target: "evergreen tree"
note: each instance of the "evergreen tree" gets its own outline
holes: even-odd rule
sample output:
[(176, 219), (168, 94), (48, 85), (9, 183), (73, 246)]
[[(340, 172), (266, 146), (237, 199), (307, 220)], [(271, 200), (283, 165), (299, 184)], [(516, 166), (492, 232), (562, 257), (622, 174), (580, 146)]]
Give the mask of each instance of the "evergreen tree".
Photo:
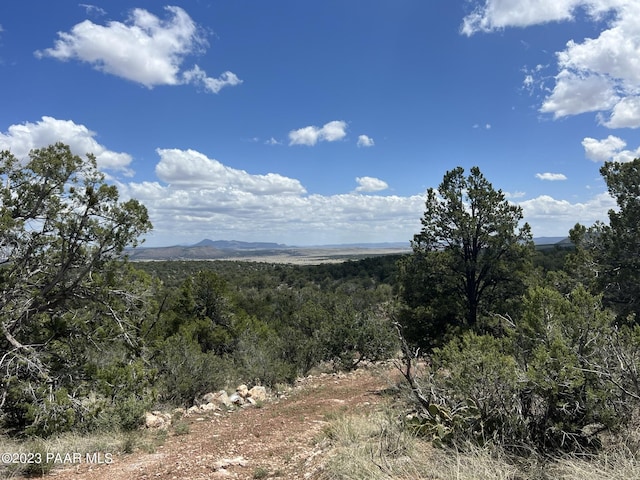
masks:
[(492, 328), (486, 314), (502, 309), (509, 300), (516, 298), (524, 292), (524, 274), (529, 267), (533, 246), (529, 224), (519, 225), (523, 217), (521, 208), (508, 202), (501, 190), (495, 190), (476, 166), (472, 168), (469, 175), (465, 177), (463, 168), (459, 167), (446, 173), (438, 189), (429, 188), (421, 233), (415, 235), (412, 243), (413, 253), (401, 263), (401, 278), (403, 286), (403, 295), (407, 308), (402, 315), (407, 338), (422, 346), (429, 346), (441, 342), (445, 336), (471, 327), (482, 331)]
[[(29, 159), (24, 165), (8, 151), (0, 152), (0, 315), (0, 406), (5, 422), (18, 427), (31, 426), (34, 433), (45, 434), (71, 427), (87, 409), (80, 403), (80, 397), (88, 391), (87, 382), (96, 381), (96, 371), (110, 364), (121, 364), (125, 369), (131, 367), (139, 350), (138, 335), (147, 299), (148, 277), (129, 269), (121, 256), (125, 247), (136, 244), (138, 237), (152, 228), (145, 207), (133, 199), (120, 203), (116, 187), (107, 184), (92, 155), (85, 161), (71, 152), (68, 146), (59, 143), (42, 149), (32, 150)], [(139, 378), (131, 384), (140, 387), (145, 383)], [(114, 398), (120, 394), (112, 390), (104, 393)]]

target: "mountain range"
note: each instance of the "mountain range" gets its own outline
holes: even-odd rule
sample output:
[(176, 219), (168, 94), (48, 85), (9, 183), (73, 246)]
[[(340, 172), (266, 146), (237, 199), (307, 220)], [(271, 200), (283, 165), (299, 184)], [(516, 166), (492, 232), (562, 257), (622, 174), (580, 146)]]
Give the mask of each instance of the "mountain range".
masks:
[[(306, 258), (310, 261), (337, 261), (360, 258), (369, 256), (410, 253), (411, 249), (409, 242), (339, 244), (308, 246), (291, 246), (284, 244), (268, 242), (248, 242), (233, 240), (216, 240), (204, 239), (198, 243), (190, 245), (179, 245), (164, 247), (140, 247), (127, 250), (128, 258), (134, 261), (191, 260), (244, 260), (283, 261)], [(533, 240), (538, 248), (549, 248), (555, 245), (564, 246), (568, 241), (568, 237), (538, 237)]]

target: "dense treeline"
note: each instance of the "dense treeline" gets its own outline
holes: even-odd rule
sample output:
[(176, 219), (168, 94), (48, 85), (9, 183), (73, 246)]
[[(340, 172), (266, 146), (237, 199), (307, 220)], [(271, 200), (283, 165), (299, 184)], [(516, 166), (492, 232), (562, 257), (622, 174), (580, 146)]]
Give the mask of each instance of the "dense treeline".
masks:
[(242, 381), (269, 385), (289, 382), (323, 362), (330, 362), (336, 369), (351, 369), (363, 360), (375, 360), (389, 357), (397, 346), (387, 313), (393, 294), (391, 284), (378, 281), (380, 277), (390, 279), (395, 275), (395, 259), (379, 257), (330, 266), (296, 266), (223, 261), (205, 262), (154, 262), (137, 265), (166, 282), (158, 322), (148, 334), (148, 338), (160, 343), (155, 347), (162, 386), (160, 399), (173, 402), (188, 403), (199, 393), (218, 388), (232, 381)]
[(329, 286), (333, 282), (345, 282), (359, 279), (363, 282), (382, 283), (392, 285), (396, 283), (398, 271), (397, 262), (403, 255), (385, 255), (336, 263), (328, 263), (316, 265), (301, 265), (219, 260), (208, 261), (176, 261), (142, 262), (136, 263), (136, 268), (143, 270), (162, 280), (165, 285), (171, 287), (179, 285), (184, 279), (202, 270), (214, 271), (229, 283), (242, 287), (252, 286), (256, 287), (275, 286), (285, 283), (291, 286), (313, 282), (318, 285)]

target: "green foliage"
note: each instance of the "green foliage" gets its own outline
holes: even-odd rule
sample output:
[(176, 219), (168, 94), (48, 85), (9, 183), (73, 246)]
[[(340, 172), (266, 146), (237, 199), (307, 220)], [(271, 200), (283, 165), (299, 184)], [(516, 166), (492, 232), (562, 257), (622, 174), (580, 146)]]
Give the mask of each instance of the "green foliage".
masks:
[(525, 298), (521, 317), (514, 321), (504, 316), (507, 335), (501, 338), (467, 332), (433, 352), (431, 370), (423, 389), (431, 392), (428, 406), (414, 422), (423, 433), (428, 433), (438, 443), (463, 443), (470, 440), (483, 444), (489, 441), (511, 448), (533, 449), (546, 453), (600, 448), (599, 431), (616, 431), (629, 422), (633, 411), (640, 405), (640, 397), (634, 384), (640, 362), (636, 350), (640, 343), (628, 335), (622, 335), (613, 325), (613, 316), (602, 308), (599, 297), (594, 297), (581, 287), (576, 288), (567, 297), (548, 287), (532, 287)]
[(46, 392), (46, 389), (41, 387), (36, 394), (39, 402), (26, 403), (26, 418), (30, 425), (25, 429), (25, 434), (45, 437), (57, 432), (69, 430), (74, 425), (76, 418), (75, 412), (67, 391), (63, 388), (59, 389), (54, 392)]
[(225, 357), (218, 356), (213, 352), (203, 352), (197, 343), (182, 335), (176, 334), (167, 339), (159, 345), (156, 356), (153, 360), (158, 370), (158, 387), (160, 401), (189, 406), (197, 396), (206, 392), (218, 390), (226, 386), (230, 365)]
[(462, 337), (454, 339), (440, 349), (434, 350), (433, 363), (433, 403), (429, 407), (425, 423), (429, 428), (437, 444), (458, 441), (463, 437), (483, 444), (489, 441), (500, 442), (510, 441), (519, 436), (522, 427), (509, 413), (518, 410), (519, 402), (518, 396), (522, 374), (517, 368), (515, 359), (510, 353), (510, 346), (507, 339), (498, 339), (488, 335), (478, 335), (472, 332), (466, 332)]
[[(397, 341), (388, 321), (386, 307), (394, 294), (390, 285), (378, 283), (377, 279), (390, 279), (396, 270), (394, 261), (384, 260), (354, 262), (343, 268), (329, 266), (321, 268), (230, 262), (155, 263), (143, 267), (173, 281), (181, 274), (191, 271), (178, 286), (165, 291), (162, 311), (146, 336), (152, 351), (151, 362), (158, 370), (161, 401), (189, 403), (198, 395), (208, 390), (223, 388), (228, 382), (238, 381), (269, 386), (290, 382), (322, 362), (332, 362), (336, 369), (352, 369), (364, 360), (372, 361), (387, 358), (396, 350)], [(345, 279), (338, 278), (341, 273), (346, 275)]]
[(476, 166), (472, 168), (469, 175), (465, 177), (463, 168), (459, 167), (446, 173), (437, 191), (431, 187), (428, 191), (421, 232), (415, 235), (412, 243), (413, 254), (402, 261), (400, 267), (403, 299), (406, 307), (400, 318), (410, 342), (422, 347), (432, 347), (468, 328), (491, 333), (496, 327), (488, 321), (490, 312), (510, 311), (525, 288), (525, 276), (528, 272), (533, 248), (529, 225), (519, 226), (522, 216), (522, 209), (509, 203), (500, 189), (495, 191)]
[(624, 163), (606, 162), (600, 170), (611, 196), (616, 199), (618, 209), (609, 211), (609, 226), (599, 222), (588, 228), (578, 224), (571, 232), (572, 239), (576, 245), (576, 254), (571, 257), (568, 266), (573, 275), (582, 281), (594, 291), (602, 293), (605, 304), (614, 310), (620, 322), (635, 322), (640, 313), (640, 158)]
[(149, 370), (141, 361), (137, 360), (129, 363), (117, 362), (112, 363), (97, 372), (98, 384), (96, 390), (98, 395), (107, 400), (106, 404), (101, 410), (100, 415), (102, 422), (109, 422), (113, 426), (126, 430), (133, 430), (142, 424), (144, 417), (144, 412), (149, 409), (155, 396), (153, 388), (153, 371)]
[(186, 422), (182, 421), (177, 423), (173, 426), (173, 430), (175, 434), (176, 435), (180, 436), (182, 435), (186, 435), (190, 433), (190, 425)]
[(239, 333), (236, 348), (233, 353), (236, 371), (236, 375), (246, 383), (259, 384), (272, 387), (279, 383), (288, 383), (293, 382), (298, 374), (297, 366), (284, 358), (284, 353), (288, 348), (290, 340), (270, 327), (266, 323), (255, 318), (247, 316), (237, 325)]
[(377, 258), (335, 265), (301, 267), (223, 262), (158, 263), (133, 266), (125, 260), (126, 247), (136, 245), (138, 237), (151, 228), (146, 209), (134, 200), (119, 202), (117, 187), (107, 184), (91, 154), (84, 160), (72, 154), (68, 146), (58, 144), (31, 152), (29, 161), (24, 165), (8, 152), (0, 152), (0, 289), (0, 350), (0, 423), (12, 433), (46, 436), (68, 430), (85, 431), (104, 428), (132, 430), (139, 426), (145, 412), (155, 401), (188, 405), (201, 393), (222, 388), (235, 381), (272, 385), (292, 381), (321, 362), (333, 362), (336, 368), (352, 368), (362, 361), (386, 358), (394, 351), (396, 343), (387, 319), (386, 307), (392, 299), (397, 257)]
[(68, 146), (59, 143), (42, 149), (32, 150), (25, 165), (7, 151), (0, 153), (0, 286), (3, 294), (0, 300), (0, 369), (3, 375), (0, 390), (3, 425), (42, 436), (76, 427), (86, 421), (81, 400), (96, 386), (95, 359), (116, 344), (115, 353), (107, 356), (110, 361), (128, 361), (139, 351), (138, 330), (146, 318), (150, 286), (149, 279), (130, 269), (121, 257), (126, 246), (136, 245), (139, 236), (151, 228), (146, 209), (134, 199), (120, 203), (116, 187), (106, 183), (104, 175), (97, 170), (95, 158), (89, 154), (86, 161), (72, 154)]

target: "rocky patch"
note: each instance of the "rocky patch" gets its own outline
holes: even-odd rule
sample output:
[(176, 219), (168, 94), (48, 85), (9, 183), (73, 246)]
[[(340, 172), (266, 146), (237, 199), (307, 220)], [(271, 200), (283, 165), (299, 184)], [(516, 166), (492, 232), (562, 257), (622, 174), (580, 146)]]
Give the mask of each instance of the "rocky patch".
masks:
[(223, 410), (228, 411), (238, 407), (246, 408), (252, 406), (259, 406), (270, 398), (265, 387), (261, 386), (253, 386), (250, 390), (246, 385), (242, 384), (237, 387), (235, 392), (230, 395), (224, 390), (204, 394), (201, 398), (196, 400), (195, 405), (187, 409), (174, 409), (173, 414), (156, 411), (145, 413), (145, 427), (151, 429), (167, 429), (171, 425), (172, 419), (175, 415), (189, 417), (209, 412), (214, 412)]

